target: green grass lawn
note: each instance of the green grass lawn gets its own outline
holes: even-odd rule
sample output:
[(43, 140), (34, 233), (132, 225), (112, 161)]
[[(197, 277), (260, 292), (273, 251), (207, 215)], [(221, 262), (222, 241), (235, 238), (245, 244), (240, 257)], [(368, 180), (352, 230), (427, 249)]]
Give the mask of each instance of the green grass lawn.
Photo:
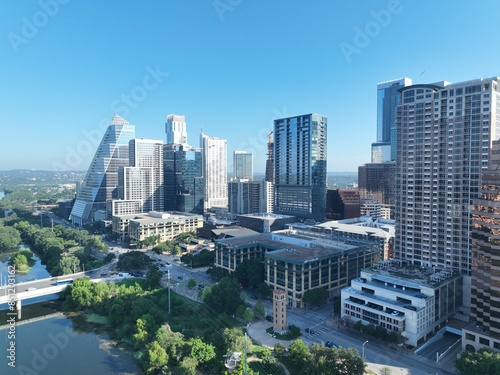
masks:
[(274, 332), (273, 327), (271, 327), (267, 329), (266, 332), (272, 334), (273, 336), (274, 334), (276, 339), (284, 340), (288, 340), (290, 341), (295, 339), (301, 336), (301, 334), (295, 335), (291, 333), (279, 334)]

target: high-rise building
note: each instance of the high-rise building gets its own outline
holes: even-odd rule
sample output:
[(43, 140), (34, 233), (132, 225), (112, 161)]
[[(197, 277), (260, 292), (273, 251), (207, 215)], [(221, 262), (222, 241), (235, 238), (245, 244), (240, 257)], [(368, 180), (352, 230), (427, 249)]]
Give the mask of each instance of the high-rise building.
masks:
[(235, 214), (264, 213), (272, 213), (273, 193), (272, 184), (266, 181), (252, 181), (239, 179), (228, 183), (228, 212)]
[(271, 183), (274, 184), (274, 144), (272, 136), (273, 132), (272, 130), (268, 135), (268, 147), (266, 163), (265, 180), (266, 181)]
[(171, 114), (167, 116), (167, 121), (165, 125), (166, 140), (166, 144), (187, 144), (187, 135), (185, 115), (180, 115)]
[(356, 218), (360, 216), (360, 197), (359, 190), (345, 189), (327, 189), (327, 213), (326, 218), (332, 220), (341, 220), (345, 219)]
[[(164, 209), (164, 189), (163, 184), (164, 180), (163, 165), (163, 142), (160, 140), (144, 139), (131, 139), (129, 146), (129, 170), (133, 168), (140, 169), (149, 169), (150, 177), (142, 181), (143, 186), (141, 188), (144, 194), (141, 199), (143, 200), (144, 204), (143, 212), (156, 211), (160, 211)], [(124, 197), (124, 199), (136, 199), (131, 197)]]
[(274, 120), (274, 170), (275, 192), (275, 208), (274, 212), (287, 215), (291, 215), (301, 218), (322, 221), (326, 216), (326, 183), (327, 161), (326, 157), (327, 149), (327, 118), (316, 113)]
[(381, 163), (395, 160), (396, 156), (396, 113), (397, 107), (400, 103), (400, 89), (412, 84), (412, 80), (406, 77), (399, 79), (384, 82), (377, 84), (377, 142), (372, 144), (372, 163)]
[(204, 195), (204, 183), (202, 165), (202, 151), (198, 148), (193, 148), (188, 145), (170, 144), (164, 145), (165, 197), (165, 210), (172, 211), (195, 213), (199, 214), (203, 213)]
[(233, 151), (233, 178), (238, 179), (244, 179), (253, 180), (253, 154), (249, 152), (243, 151)]
[(497, 108), (500, 101), (498, 77), (451, 84), (446, 82), (408, 86), (401, 89), (402, 98), (397, 113), (397, 145), (395, 197), (395, 216), (396, 224), (395, 257), (404, 264), (425, 267), (447, 268), (469, 276), (471, 271), (471, 202), (477, 197), (481, 184), (481, 172), (488, 168), (491, 142), (499, 138), (500, 112)]
[(219, 138), (207, 136), (202, 132), (200, 135), (200, 147), (202, 151), (203, 175), (205, 187), (204, 192), (205, 196), (204, 209), (208, 210), (212, 208), (227, 208), (228, 203), (227, 182), (227, 140)]
[(369, 163), (358, 167), (358, 186), (361, 199), (370, 199), (383, 205), (392, 210), (394, 209), (395, 166), (395, 162), (387, 162), (385, 163)]
[(479, 198), (473, 201), (472, 212), (472, 266), (471, 311), (470, 316), (471, 324), (464, 329), (463, 340), (463, 349), (469, 349), (468, 344), (475, 350), (486, 347), (500, 352), (500, 277), (500, 218), (500, 141), (494, 141), (490, 156), (490, 165), (488, 170), (482, 173), (481, 189)]
[(82, 184), (71, 213), (70, 220), (77, 225), (82, 225), (88, 222), (94, 221), (94, 214), (98, 211), (106, 212), (106, 202), (118, 196), (117, 188), (118, 184), (118, 169), (129, 166), (129, 141), (135, 137), (135, 126), (129, 124), (126, 120), (115, 114), (108, 127), (96, 152)]

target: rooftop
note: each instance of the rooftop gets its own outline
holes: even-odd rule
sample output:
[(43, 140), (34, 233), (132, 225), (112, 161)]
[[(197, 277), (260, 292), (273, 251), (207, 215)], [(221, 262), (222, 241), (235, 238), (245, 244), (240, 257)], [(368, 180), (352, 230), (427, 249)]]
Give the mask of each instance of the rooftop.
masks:
[(393, 262), (389, 261), (382, 261), (375, 265), (374, 268), (366, 269), (362, 270), (362, 271), (373, 275), (377, 280), (388, 281), (393, 280), (399, 280), (398, 284), (405, 285), (409, 287), (414, 287), (415, 285), (433, 288), (442, 282), (456, 276), (459, 277), (457, 273), (448, 269), (431, 268), (409, 267), (400, 266)]
[(153, 223), (156, 222), (162, 222), (174, 220), (193, 218), (203, 219), (204, 218), (200, 215), (189, 213), (170, 211), (172, 212), (155, 212), (145, 213), (126, 215), (119, 215), (115, 216), (122, 220), (137, 221)]

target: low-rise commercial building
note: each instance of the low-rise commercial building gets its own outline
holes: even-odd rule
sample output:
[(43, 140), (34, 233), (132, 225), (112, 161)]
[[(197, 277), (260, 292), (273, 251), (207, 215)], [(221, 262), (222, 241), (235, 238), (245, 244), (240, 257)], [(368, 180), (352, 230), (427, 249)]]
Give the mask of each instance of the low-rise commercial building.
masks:
[(353, 323), (360, 321), (364, 324), (380, 325), (390, 331), (394, 331), (406, 338), (406, 344), (416, 346), (427, 338), (428, 334), (443, 326), (448, 318), (454, 314), (462, 304), (462, 276), (451, 271), (423, 270), (419, 268), (404, 268), (393, 266), (388, 262), (382, 262), (377, 270), (369, 269), (363, 270), (358, 278), (354, 279), (349, 287), (343, 289), (341, 295), (341, 317)]
[(203, 217), (200, 215), (187, 213), (171, 212), (150, 212), (146, 214), (125, 215), (119, 216), (113, 216), (112, 221), (112, 226), (113, 232), (118, 233), (122, 242), (128, 238), (133, 241), (142, 241), (148, 237), (153, 236), (160, 236), (160, 242), (171, 240), (182, 233), (189, 232), (195, 232), (203, 226)]
[(302, 230), (300, 231), (291, 229), (272, 233), (219, 240), (216, 240), (215, 265), (232, 273), (243, 260), (262, 259), (265, 265), (265, 272), (264, 279), (271, 289), (281, 289), (285, 291), (287, 298), (287, 305), (295, 307), (305, 307), (302, 299), (305, 292), (311, 289), (325, 287), (331, 296), (339, 296), (341, 289), (349, 284), (351, 280), (358, 276), (362, 269), (370, 266), (379, 259), (377, 249), (370, 243), (359, 241), (356, 245), (352, 239), (350, 244), (329, 238), (327, 233)]

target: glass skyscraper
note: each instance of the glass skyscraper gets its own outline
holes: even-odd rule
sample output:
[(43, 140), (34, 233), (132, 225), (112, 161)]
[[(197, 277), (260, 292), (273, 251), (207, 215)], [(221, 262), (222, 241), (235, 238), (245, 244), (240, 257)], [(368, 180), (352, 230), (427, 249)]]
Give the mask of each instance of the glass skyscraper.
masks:
[(372, 163), (381, 163), (395, 160), (396, 156), (396, 113), (397, 107), (400, 103), (400, 88), (412, 85), (412, 80), (406, 77), (400, 79), (383, 82), (377, 85), (377, 142), (372, 144)]
[(167, 121), (165, 125), (166, 140), (166, 144), (187, 144), (187, 135), (185, 115), (180, 115), (171, 114), (167, 116)]
[(202, 153), (201, 149), (193, 148), (187, 145), (172, 144), (164, 145), (165, 197), (165, 210), (170, 211), (174, 211), (196, 213), (200, 214), (203, 213), (204, 199), (204, 182), (202, 168)]
[(94, 221), (94, 215), (96, 211), (106, 211), (106, 202), (114, 198), (118, 198), (118, 172), (120, 168), (129, 167), (129, 143), (131, 139), (135, 138), (135, 126), (129, 124), (126, 120), (115, 114), (108, 127), (96, 152), (82, 184), (76, 199), (74, 206), (70, 215), (70, 220), (77, 225), (82, 225), (88, 222)]
[(253, 180), (253, 154), (245, 151), (234, 151), (233, 156), (233, 177), (236, 179), (244, 179)]
[(327, 118), (316, 113), (274, 120), (274, 168), (275, 190), (275, 213), (296, 216), (300, 218), (322, 221), (326, 216), (326, 184), (327, 162)]

